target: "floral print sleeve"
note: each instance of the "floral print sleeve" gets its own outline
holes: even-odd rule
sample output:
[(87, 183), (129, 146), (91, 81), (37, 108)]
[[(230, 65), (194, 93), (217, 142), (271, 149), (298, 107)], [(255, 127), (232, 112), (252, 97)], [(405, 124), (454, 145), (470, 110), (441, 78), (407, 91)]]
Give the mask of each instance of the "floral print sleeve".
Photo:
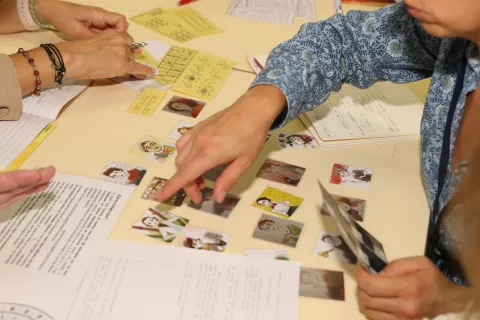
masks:
[(388, 6), (373, 12), (351, 11), (345, 16), (337, 14), (327, 20), (303, 25), (296, 36), (273, 49), (267, 60), (266, 66), (251, 85), (268, 84), (278, 87), (286, 96), (288, 105), (274, 123), (272, 129), (278, 128), (295, 118), (301, 113), (312, 109), (324, 102), (332, 91), (339, 91), (344, 82), (365, 89), (378, 81), (390, 81), (398, 83), (417, 81), (432, 75), (440, 45), (440, 40), (426, 34), (417, 21), (408, 14), (406, 7), (403, 2)]

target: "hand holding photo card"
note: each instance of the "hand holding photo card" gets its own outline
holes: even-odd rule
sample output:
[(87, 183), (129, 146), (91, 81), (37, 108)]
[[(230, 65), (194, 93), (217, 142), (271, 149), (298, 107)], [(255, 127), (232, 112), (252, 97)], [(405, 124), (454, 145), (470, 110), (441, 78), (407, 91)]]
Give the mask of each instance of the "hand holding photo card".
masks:
[[(339, 206), (346, 212), (356, 221), (364, 222), (363, 221), (365, 213), (366, 202), (365, 200), (348, 197), (332, 194), (332, 196), (336, 201)], [(330, 215), (323, 206), (321, 212), (321, 213), (325, 215)]]
[(259, 239), (275, 243), (284, 245), (295, 248), (296, 246), (304, 226), (303, 223), (293, 221), (276, 217), (271, 215), (263, 214), (258, 222), (252, 237)]
[(351, 264), (357, 264), (357, 259), (354, 253), (350, 249), (340, 234), (332, 232), (326, 231), (321, 231), (317, 239), (317, 242), (314, 250), (314, 254), (319, 256), (324, 257)]
[(288, 254), (287, 252), (282, 250), (268, 249), (247, 249), (243, 251), (246, 256), (263, 258), (270, 259), (279, 260), (283, 260), (288, 261), (289, 259)]
[(305, 133), (277, 133), (277, 143), (280, 148), (318, 148), (318, 144), (313, 136), (309, 134)]
[(264, 191), (255, 201), (252, 205), (256, 207), (281, 216), (287, 218), (291, 217), (297, 209), (303, 202), (303, 198), (298, 197), (279, 190), (275, 189), (271, 187), (267, 187)]
[(172, 242), (176, 238), (189, 222), (189, 220), (175, 215), (169, 212), (163, 211), (156, 207), (152, 207), (147, 210), (133, 226), (132, 230), (136, 232), (153, 238), (160, 239), (166, 242)]
[(338, 164), (334, 164), (332, 171), (330, 182), (333, 184), (337, 184), (341, 185), (350, 186), (365, 190), (369, 190), (371, 182), (372, 174), (372, 170), (364, 168), (345, 165)]
[[(159, 201), (155, 198), (156, 194), (168, 180), (161, 178), (157, 177), (153, 177), (147, 188), (142, 196), (143, 199), (154, 201)], [(163, 202), (165, 204), (178, 207), (181, 206), (186, 196), (185, 190), (180, 189), (170, 198)]]
[(216, 202), (213, 198), (213, 189), (206, 187), (201, 190), (202, 194), (202, 199), (201, 203), (197, 204), (192, 201), (188, 204), (189, 207), (209, 213), (211, 213), (221, 217), (228, 218), (231, 213), (240, 200), (240, 198), (236, 196), (229, 194), (226, 195), (224, 201), (221, 203)]
[(176, 126), (170, 133), (167, 137), (173, 140), (179, 140), (183, 134), (184, 134), (190, 131), (195, 125), (196, 124), (192, 123), (184, 121), (180, 121)]
[(301, 267), (300, 272), (300, 296), (344, 301), (345, 300), (344, 279), (343, 272)]
[(197, 117), (204, 107), (206, 103), (195, 100), (183, 97), (175, 96), (164, 106), (163, 110), (168, 112), (177, 114), (193, 118), (197, 118)]
[(138, 166), (131, 164), (114, 161), (110, 161), (104, 170), (100, 178), (102, 180), (108, 181), (124, 185), (138, 186), (142, 180), (148, 169)]
[(194, 249), (220, 252), (224, 252), (226, 246), (230, 238), (229, 234), (222, 233), (198, 227), (189, 227), (185, 229), (182, 243), (179, 245), (181, 246)]
[(274, 160), (267, 158), (257, 173), (257, 177), (276, 182), (284, 184), (293, 186), (297, 186), (304, 174), (306, 169), (299, 167), (286, 163), (279, 161)]
[(168, 158), (176, 153), (176, 147), (172, 144), (160, 140), (152, 136), (146, 136), (140, 140), (131, 150), (135, 154), (146, 156), (150, 160), (156, 161), (160, 163), (164, 163)]
[[(373, 274), (377, 274), (379, 272), (386, 266), (388, 262), (383, 251), (383, 247), (378, 240), (377, 240), (356, 223), (344, 210), (340, 208), (333, 197), (328, 192), (319, 181), (318, 181), (323, 197), (323, 205), (335, 222), (338, 230), (343, 239), (350, 249), (367, 271)], [(368, 247), (371, 243), (373, 248), (373, 251)], [(364, 242), (369, 243), (366, 246)], [(381, 251), (380, 255), (376, 254)]]

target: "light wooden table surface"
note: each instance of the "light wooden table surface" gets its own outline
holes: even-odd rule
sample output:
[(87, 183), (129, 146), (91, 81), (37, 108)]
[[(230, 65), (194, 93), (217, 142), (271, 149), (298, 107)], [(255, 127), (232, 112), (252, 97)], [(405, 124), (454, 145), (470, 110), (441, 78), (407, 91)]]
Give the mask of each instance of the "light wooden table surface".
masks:
[[(264, 248), (280, 248), (288, 251), (291, 259), (300, 261), (302, 266), (343, 271), (345, 275), (346, 302), (300, 298), (299, 319), (306, 320), (327, 317), (331, 319), (363, 319), (359, 313), (355, 295), (356, 286), (353, 277), (354, 267), (314, 255), (313, 251), (318, 233), (321, 229), (334, 230), (332, 220), (319, 218), (317, 207), (323, 202), (315, 180), (319, 177), (331, 193), (367, 199), (365, 219), (362, 225), (383, 242), (387, 256), (391, 260), (402, 257), (423, 254), (428, 217), (428, 208), (420, 174), (420, 147), (419, 138), (338, 148), (301, 150), (295, 149), (277, 149), (274, 139), (270, 139), (254, 164), (243, 176), (231, 192), (243, 198), (228, 219), (196, 211), (184, 205), (170, 211), (191, 220), (190, 225), (204, 227), (232, 234), (226, 252), (243, 255), (243, 249)], [(168, 159), (165, 164), (153, 163), (128, 151), (144, 135), (153, 135), (164, 140), (179, 120), (192, 120), (159, 110), (173, 93), (169, 93), (152, 117), (141, 117), (126, 112), (138, 93), (120, 85), (106, 80), (97, 81), (70, 105), (58, 120), (58, 127), (24, 164), (23, 169), (53, 164), (60, 171), (97, 178), (108, 161), (118, 160), (148, 167), (148, 172), (142, 183), (134, 193), (112, 233), (111, 238), (143, 242), (158, 243), (153, 239), (131, 232), (130, 227), (147, 208), (155, 203), (139, 198), (153, 176), (168, 178), (175, 173), (174, 159)], [(225, 30), (223, 34), (193, 40), (183, 45), (237, 61), (241, 69), (251, 71), (245, 59), (247, 54), (267, 52), (280, 42), (294, 35), (303, 21), (297, 21), (291, 26), (282, 26), (228, 17), (224, 14), (230, 2), (214, 0), (200, 0), (192, 6)], [(263, 212), (250, 205), (266, 186), (273, 186), (304, 198), (304, 202), (292, 219), (304, 223), (305, 227), (296, 250), (251, 238), (255, 225)], [(291, 163), (308, 169), (298, 188), (286, 186), (255, 178), (256, 172), (266, 157)], [(328, 184), (332, 166), (335, 162), (365, 167), (373, 169), (372, 186), (370, 192)], [(208, 104), (196, 121), (200, 121), (231, 104), (247, 89), (254, 77), (251, 73), (234, 71), (214, 100)], [(41, 43), (60, 41), (52, 32), (35, 33), (0, 36), (1, 52), (13, 53), (20, 47), (28, 48), (35, 47)], [(116, 0), (89, 1), (81, 1), (123, 13), (129, 17), (161, 5), (153, 0), (134, 1)], [(173, 44), (173, 41), (131, 22), (130, 31), (136, 40), (154, 39)], [(333, 5), (330, 1), (316, 0), (317, 18), (326, 18), (333, 13)], [(428, 81), (409, 85), (420, 98), (425, 98)], [(298, 119), (280, 130), (292, 132), (306, 129)], [(165, 1), (164, 8), (175, 6), (173, 1)], [(178, 239), (171, 245), (178, 245)]]

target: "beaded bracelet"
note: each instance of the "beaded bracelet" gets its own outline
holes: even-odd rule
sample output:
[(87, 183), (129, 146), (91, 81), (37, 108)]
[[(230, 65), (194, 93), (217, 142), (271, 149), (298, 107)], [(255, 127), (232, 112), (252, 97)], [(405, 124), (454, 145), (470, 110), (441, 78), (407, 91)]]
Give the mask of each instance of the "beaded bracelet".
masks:
[(36, 79), (35, 84), (35, 89), (33, 93), (34, 95), (39, 96), (41, 87), (40, 74), (35, 64), (34, 59), (29, 56), (28, 51), (24, 50), (23, 48), (19, 48), (18, 51), (18, 53), (22, 54), (28, 61), (33, 68), (34, 72), (33, 73)]
[(66, 71), (63, 58), (60, 52), (56, 46), (52, 44), (43, 44), (39, 46), (44, 49), (52, 63), (52, 65), (55, 69), (55, 77), (54, 81), (59, 84), (61, 84), (63, 78)]

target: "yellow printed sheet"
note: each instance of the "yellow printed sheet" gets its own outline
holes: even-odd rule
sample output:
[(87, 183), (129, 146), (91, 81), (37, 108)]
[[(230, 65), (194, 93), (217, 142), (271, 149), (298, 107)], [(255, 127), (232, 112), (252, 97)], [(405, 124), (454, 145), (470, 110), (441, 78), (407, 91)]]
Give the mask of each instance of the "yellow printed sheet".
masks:
[(129, 112), (145, 116), (152, 116), (152, 115), (162, 100), (166, 93), (165, 91), (158, 90), (150, 88), (145, 88), (130, 107), (128, 111)]
[(223, 32), (210, 21), (192, 8), (184, 7), (171, 10), (167, 10), (160, 8), (154, 9), (145, 13), (133, 17), (132, 20), (139, 24), (149, 28), (166, 36), (174, 40), (182, 43), (201, 36), (210, 35)]
[(214, 54), (203, 52), (198, 52), (172, 88), (175, 91), (205, 100), (210, 100), (214, 98), (228, 76), (231, 72), (233, 67), (236, 63), (213, 55)]
[(138, 62), (141, 62), (149, 64), (154, 66), (157, 65), (158, 61), (154, 59), (152, 55), (144, 48), (141, 48), (141, 53), (137, 53), (133, 54), (134, 59)]
[(166, 55), (158, 65), (157, 68), (159, 72), (157, 76), (154, 79), (163, 85), (171, 84), (175, 83), (193, 59), (197, 53), (197, 51), (185, 48), (177, 47), (172, 47)]

